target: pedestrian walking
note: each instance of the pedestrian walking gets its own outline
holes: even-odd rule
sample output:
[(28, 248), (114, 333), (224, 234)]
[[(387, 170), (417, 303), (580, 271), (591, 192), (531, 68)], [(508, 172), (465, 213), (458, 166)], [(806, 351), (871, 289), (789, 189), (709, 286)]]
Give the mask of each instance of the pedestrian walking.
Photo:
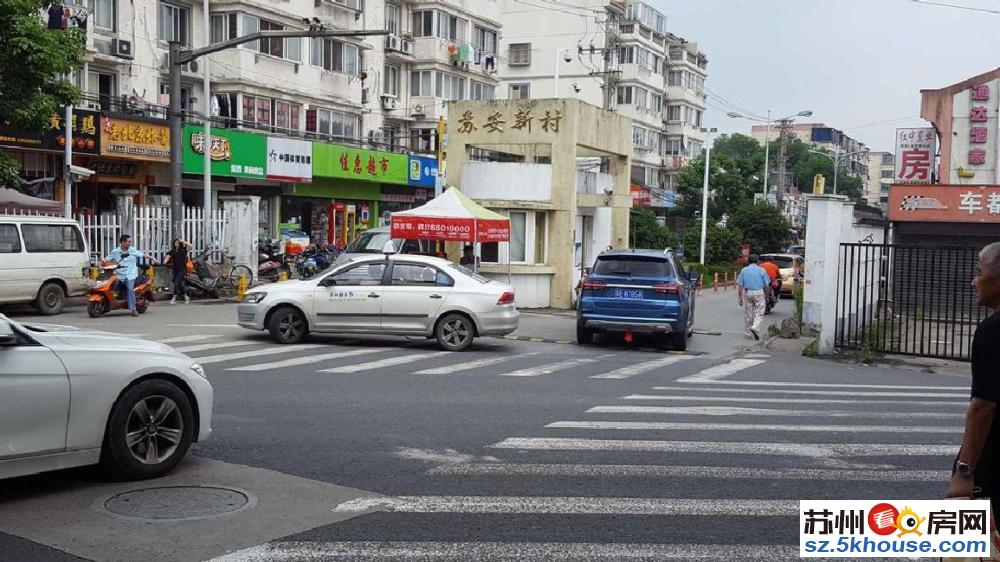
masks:
[[(997, 404), (1000, 400), (1000, 373), (997, 369), (1000, 364), (1000, 314), (996, 312), (980, 323), (974, 335), (971, 351), (971, 397), (965, 419), (963, 441), (953, 466), (952, 476), (945, 497), (978, 497), (991, 499), (994, 515), (1000, 507), (1000, 417), (996, 416)], [(994, 309), (1000, 308), (1000, 241), (985, 247), (979, 254), (979, 272), (972, 283), (980, 305)]]
[(133, 316), (138, 316), (134, 289), (139, 273), (139, 262), (146, 259), (155, 264), (156, 260), (131, 247), (131, 235), (123, 234), (120, 238), (120, 246), (110, 253), (107, 259), (120, 265), (119, 277), (123, 280), (126, 287), (126, 296), (128, 308)]
[(741, 270), (737, 279), (737, 293), (739, 305), (744, 307), (746, 335), (760, 341), (760, 324), (765, 312), (766, 304), (765, 290), (769, 287), (769, 278), (767, 272), (758, 265), (758, 256), (752, 253), (748, 258), (748, 265)]
[(171, 249), (167, 254), (164, 265), (172, 265), (172, 283), (173, 295), (169, 304), (176, 304), (178, 297), (182, 297), (187, 305), (190, 303), (190, 298), (186, 292), (186, 282), (187, 268), (189, 260), (189, 252), (193, 247), (183, 239), (175, 238), (171, 244)]

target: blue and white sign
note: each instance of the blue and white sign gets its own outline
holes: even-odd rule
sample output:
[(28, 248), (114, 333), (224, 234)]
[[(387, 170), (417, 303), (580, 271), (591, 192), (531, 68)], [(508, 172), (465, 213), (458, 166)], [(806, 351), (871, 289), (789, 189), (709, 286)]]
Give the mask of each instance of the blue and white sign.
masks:
[(671, 189), (663, 189), (662, 194), (661, 205), (652, 205), (655, 206), (660, 206), (668, 208), (676, 206), (676, 192)]
[(436, 158), (410, 155), (409, 159), (408, 182), (409, 186), (420, 187), (434, 188), (436, 184), (438, 173), (438, 162)]

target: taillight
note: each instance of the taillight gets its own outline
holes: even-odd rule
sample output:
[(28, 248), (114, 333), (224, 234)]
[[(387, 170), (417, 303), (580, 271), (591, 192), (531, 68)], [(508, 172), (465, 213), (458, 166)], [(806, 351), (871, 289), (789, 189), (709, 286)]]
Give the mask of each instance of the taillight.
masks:
[(513, 304), (515, 300), (514, 292), (504, 292), (501, 296), (497, 302), (497, 305)]
[(658, 284), (653, 286), (652, 289), (654, 292), (659, 293), (670, 295), (680, 295), (682, 286), (681, 284), (673, 283), (669, 283), (667, 284)]
[(584, 280), (582, 287), (585, 290), (598, 290), (606, 288), (607, 284), (606, 282), (598, 280)]

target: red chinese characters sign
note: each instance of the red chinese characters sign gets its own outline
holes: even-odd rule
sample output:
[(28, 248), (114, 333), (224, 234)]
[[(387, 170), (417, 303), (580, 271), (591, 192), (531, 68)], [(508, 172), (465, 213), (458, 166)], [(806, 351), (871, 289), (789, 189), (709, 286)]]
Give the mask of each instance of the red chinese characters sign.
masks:
[(391, 222), (391, 237), (396, 238), (472, 242), (475, 237), (475, 242), (504, 242), (510, 240), (510, 224), (508, 220), (437, 217), (427, 217), (394, 215)]
[(970, 110), (969, 115), (970, 126), (969, 131), (969, 147), (966, 162), (970, 166), (982, 166), (986, 164), (987, 153), (983, 146), (989, 142), (989, 129), (986, 125), (989, 119), (989, 109), (987, 105), (991, 98), (991, 89), (990, 84), (980, 84), (969, 89)]
[(955, 222), (1000, 223), (1000, 187), (949, 185), (921, 186), (902, 185), (893, 185), (890, 189), (888, 208), (888, 217), (892, 221)]
[(933, 176), (936, 147), (936, 133), (934, 128), (905, 128), (896, 130), (896, 159), (895, 182), (912, 184), (925, 183), (931, 183)]
[(652, 203), (652, 194), (650, 189), (637, 184), (631, 184), (630, 189), (633, 205), (633, 207), (650, 207)]

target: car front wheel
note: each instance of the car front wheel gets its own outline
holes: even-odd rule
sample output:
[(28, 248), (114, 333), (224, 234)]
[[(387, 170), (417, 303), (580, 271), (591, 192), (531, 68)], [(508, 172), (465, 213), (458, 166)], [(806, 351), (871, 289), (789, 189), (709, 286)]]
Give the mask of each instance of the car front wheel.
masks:
[(472, 344), (475, 330), (473, 324), (469, 318), (459, 314), (450, 314), (441, 319), (438, 323), (435, 329), (435, 337), (440, 347), (448, 351), (462, 351), (468, 348)]
[(283, 344), (295, 344), (300, 342), (304, 339), (308, 332), (308, 324), (305, 317), (302, 312), (294, 308), (286, 308), (280, 309), (273, 313), (268, 323), (268, 330), (273, 339), (277, 342)]
[(113, 407), (105, 434), (101, 463), (114, 474), (125, 479), (134, 480), (160, 477), (174, 469), (184, 456), (194, 438), (195, 426), (192, 405), (186, 394), (173, 383), (163, 380), (146, 380), (125, 392)]
[(41, 314), (48, 315), (53, 315), (58, 314), (64, 309), (66, 296), (61, 286), (55, 283), (47, 283), (40, 288), (35, 303), (36, 308)]

